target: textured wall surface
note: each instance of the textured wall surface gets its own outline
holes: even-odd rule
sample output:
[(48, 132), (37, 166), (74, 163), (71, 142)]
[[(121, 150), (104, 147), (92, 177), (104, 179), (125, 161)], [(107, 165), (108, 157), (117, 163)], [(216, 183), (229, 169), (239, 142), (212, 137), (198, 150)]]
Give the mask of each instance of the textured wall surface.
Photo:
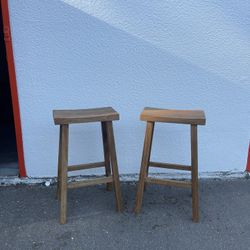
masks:
[[(54, 126), (52, 116), (52, 109), (71, 108), (83, 108), (105, 106), (113, 106), (121, 114), (121, 120), (114, 124), (120, 173), (138, 173), (145, 130), (145, 124), (139, 120), (139, 115), (144, 106), (151, 106), (180, 109), (205, 109), (207, 118), (207, 125), (199, 128), (199, 155), (200, 171), (244, 170), (250, 136), (250, 34), (249, 1), (216, 0), (210, 1), (143, 1), (139, 0), (119, 1), (98, 0), (94, 1), (67, 0), (61, 1), (41, 0), (10, 0), (9, 2), (15, 60), (21, 112), (26, 168), (29, 176), (56, 176), (58, 141), (58, 127)], [(153, 160), (183, 163), (190, 163), (189, 134), (189, 126), (157, 124), (154, 138), (152, 156)], [(75, 164), (102, 159), (101, 133), (99, 124), (71, 125), (70, 136), (70, 163)], [(100, 169), (87, 173), (101, 173)]]

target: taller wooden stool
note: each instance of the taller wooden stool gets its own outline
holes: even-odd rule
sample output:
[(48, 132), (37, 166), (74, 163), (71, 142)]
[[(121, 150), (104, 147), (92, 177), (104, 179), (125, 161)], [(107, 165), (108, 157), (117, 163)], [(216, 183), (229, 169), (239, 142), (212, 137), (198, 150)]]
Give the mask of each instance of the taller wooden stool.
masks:
[[(119, 115), (112, 107), (106, 107), (104, 108), (74, 110), (54, 110), (53, 115), (55, 124), (60, 126), (59, 152), (58, 161), (58, 176), (57, 195), (60, 201), (60, 223), (62, 224), (66, 223), (67, 203), (67, 188), (76, 188), (99, 184), (107, 184), (107, 189), (111, 190), (113, 182), (116, 199), (116, 207), (119, 212), (122, 210), (122, 206), (120, 186), (117, 162), (112, 120), (119, 120)], [(69, 129), (69, 124), (84, 123), (88, 122), (101, 122), (104, 154), (104, 161), (77, 165), (68, 166), (68, 151)], [(85, 169), (97, 168), (99, 167), (105, 167), (106, 173), (106, 177), (102, 177), (78, 182), (67, 183), (67, 175), (68, 171), (84, 170)], [(111, 171), (110, 162), (112, 167), (112, 173)]]
[[(193, 219), (194, 223), (199, 221), (199, 213), (198, 190), (198, 158), (197, 135), (197, 125), (205, 125), (205, 121), (206, 121), (204, 112), (200, 110), (173, 110), (150, 108), (145, 108), (141, 114), (140, 119), (147, 122), (145, 138), (142, 158), (141, 167), (136, 200), (135, 212), (139, 213), (141, 209), (143, 195), (145, 183), (154, 184), (164, 185), (168, 185), (180, 187), (191, 188), (192, 190), (192, 199)], [(187, 124), (191, 126), (191, 166), (175, 164), (164, 163), (156, 162), (151, 162), (150, 159), (151, 150), (154, 128), (155, 122), (175, 123), (180, 124)], [(182, 181), (159, 179), (148, 177), (148, 173), (149, 167), (157, 167), (162, 168), (182, 170), (191, 171), (191, 181)]]

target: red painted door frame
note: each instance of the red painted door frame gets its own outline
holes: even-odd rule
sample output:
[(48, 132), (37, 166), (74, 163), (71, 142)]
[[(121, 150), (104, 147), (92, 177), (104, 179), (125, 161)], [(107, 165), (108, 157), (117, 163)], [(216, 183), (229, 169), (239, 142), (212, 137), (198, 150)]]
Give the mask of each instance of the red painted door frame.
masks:
[(246, 170), (248, 172), (250, 172), (250, 142), (249, 144), (248, 155), (247, 159)]
[(19, 103), (18, 98), (18, 94), (16, 78), (14, 59), (11, 35), (10, 23), (8, 3), (8, 0), (1, 0), (2, 14), (3, 22), (4, 36), (6, 51), (6, 53), (8, 68), (10, 85), (12, 102), (12, 106), (13, 110), (15, 127), (16, 139), (18, 158), (19, 173), (20, 177), (26, 177), (26, 172), (24, 160), (23, 146), (22, 133), (20, 115)]

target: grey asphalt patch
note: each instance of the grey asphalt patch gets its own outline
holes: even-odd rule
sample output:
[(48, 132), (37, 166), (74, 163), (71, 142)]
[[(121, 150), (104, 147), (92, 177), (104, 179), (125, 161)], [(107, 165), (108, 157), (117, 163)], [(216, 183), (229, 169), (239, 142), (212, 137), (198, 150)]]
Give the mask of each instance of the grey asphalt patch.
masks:
[(250, 180), (238, 179), (234, 180), (200, 180), (200, 207), (201, 219), (200, 223), (193, 223), (191, 219), (191, 195), (190, 190), (170, 187), (154, 186), (148, 186), (143, 201), (142, 213), (138, 216), (133, 215), (133, 208), (135, 200), (136, 185), (132, 183), (122, 183), (122, 189), (124, 208), (124, 212), (120, 214), (115, 211), (115, 204), (114, 193), (106, 191), (104, 186), (100, 186), (69, 190), (68, 201), (68, 221), (66, 225), (59, 225), (58, 220), (59, 214), (58, 203), (55, 199), (55, 186), (46, 187), (41, 185), (21, 185), (6, 187), (0, 187), (0, 249), (7, 249), (250, 249), (250, 220), (249, 216), (250, 206)]

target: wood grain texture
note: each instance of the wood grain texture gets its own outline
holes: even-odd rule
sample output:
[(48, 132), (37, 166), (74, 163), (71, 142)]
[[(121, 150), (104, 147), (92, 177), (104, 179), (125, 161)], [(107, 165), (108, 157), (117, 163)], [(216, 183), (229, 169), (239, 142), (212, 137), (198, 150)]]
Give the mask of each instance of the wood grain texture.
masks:
[(142, 112), (140, 118), (141, 120), (146, 121), (162, 122), (171, 123), (189, 124), (200, 125), (205, 125), (206, 121), (205, 115), (204, 111), (200, 110), (175, 110), (165, 109), (149, 108), (145, 108)]
[(160, 179), (148, 177), (146, 178), (145, 179), (145, 180), (147, 183), (154, 184), (162, 185), (171, 186), (186, 188), (190, 188), (191, 186), (191, 182), (189, 181), (184, 181), (172, 180)]
[(121, 212), (122, 210), (122, 202), (120, 184), (119, 177), (119, 173), (118, 169), (116, 153), (114, 135), (113, 130), (113, 126), (111, 121), (107, 122), (108, 141), (110, 156), (110, 157), (113, 175), (113, 182), (116, 200), (116, 207), (118, 212)]
[(82, 181), (72, 182), (68, 184), (68, 188), (76, 188), (89, 186), (103, 184), (109, 183), (113, 182), (113, 180), (112, 176), (108, 176), (110, 177), (100, 177), (93, 179), (86, 180)]
[(199, 220), (199, 206), (198, 187), (198, 149), (197, 130), (197, 126), (195, 125), (191, 125), (191, 160), (192, 170), (191, 174), (192, 182), (192, 206), (193, 220), (194, 222), (198, 222)]
[[(149, 172), (149, 164), (151, 155), (151, 151), (152, 147), (153, 139), (154, 132), (155, 122), (153, 122), (152, 132), (152, 136), (150, 144), (149, 152), (148, 161), (146, 172), (146, 178), (148, 176)], [(144, 183), (144, 191), (146, 191), (146, 185), (148, 184)]]
[[(60, 223), (65, 225), (67, 214), (67, 188), (76, 188), (101, 184), (107, 184), (107, 189), (111, 190), (114, 185), (116, 201), (116, 206), (118, 211), (122, 211), (122, 202), (117, 161), (113, 129), (112, 120), (119, 120), (119, 114), (114, 109), (107, 107), (109, 108), (105, 108), (78, 110), (55, 110), (53, 113), (55, 124), (60, 124), (59, 152), (58, 155), (58, 172), (57, 195), (60, 201)], [(104, 161), (74, 165), (68, 166), (68, 154), (69, 132), (69, 124), (74, 123), (81, 123), (88, 122), (101, 122), (102, 134), (103, 141)], [(78, 182), (68, 183), (68, 171), (84, 170), (99, 167), (105, 167), (106, 177), (92, 179)], [(112, 172), (111, 170), (111, 166), (112, 164)]]
[(119, 120), (119, 114), (111, 107), (104, 107), (100, 108), (87, 109), (69, 110), (53, 110), (53, 114), (54, 122), (56, 125), (61, 124), (84, 123), (89, 122), (106, 121)]
[(68, 166), (68, 171), (74, 171), (83, 170), (95, 168), (104, 167), (105, 165), (105, 163), (103, 162), (93, 162), (95, 163), (91, 163), (81, 164)]
[(155, 167), (162, 168), (171, 169), (182, 170), (191, 171), (191, 166), (178, 164), (165, 163), (159, 162), (150, 162), (149, 165), (151, 167)]
[[(198, 185), (198, 144), (197, 125), (205, 125), (206, 120), (204, 112), (200, 110), (172, 110), (152, 108), (145, 108), (141, 115), (141, 120), (147, 121), (147, 129), (146, 129), (141, 167), (136, 200), (135, 211), (137, 214), (141, 211), (142, 200), (144, 189), (146, 183), (153, 184), (163, 185), (167, 185), (186, 188), (191, 188), (192, 192), (192, 217), (194, 222), (199, 222), (199, 208)], [(153, 162), (149, 160), (151, 151), (154, 126), (154, 122), (176, 123), (189, 124), (191, 128), (191, 166), (187, 165), (175, 164), (159, 162)], [(191, 181), (186, 181), (170, 180), (153, 178), (148, 176), (148, 171), (149, 167), (156, 167), (189, 171), (191, 171)]]
[(67, 125), (62, 125), (61, 128), (62, 128), (61, 147), (61, 167), (60, 186), (60, 222), (61, 224), (65, 224), (66, 223), (67, 209), (67, 177), (68, 157), (68, 148), (69, 134), (68, 129), (69, 131), (69, 126)]
[(135, 213), (137, 214), (139, 213), (141, 209), (143, 196), (144, 190), (145, 180), (147, 173), (147, 169), (149, 161), (150, 152), (153, 135), (154, 122), (147, 122), (146, 132), (145, 135), (143, 151), (141, 163), (140, 175), (138, 184), (136, 200), (135, 207)]
[[(108, 142), (108, 135), (107, 126), (106, 122), (101, 122), (102, 134), (103, 144), (104, 162), (105, 166), (105, 170), (106, 176), (111, 176), (110, 156), (110, 154)], [(106, 187), (108, 191), (111, 191), (113, 186), (112, 187), (112, 183), (107, 183), (107, 185)]]
[(57, 184), (57, 199), (60, 199), (60, 187), (61, 173), (62, 163), (61, 159), (61, 155), (62, 145), (61, 147), (62, 141), (62, 129), (60, 125), (59, 139), (59, 143), (58, 158), (58, 169)]

